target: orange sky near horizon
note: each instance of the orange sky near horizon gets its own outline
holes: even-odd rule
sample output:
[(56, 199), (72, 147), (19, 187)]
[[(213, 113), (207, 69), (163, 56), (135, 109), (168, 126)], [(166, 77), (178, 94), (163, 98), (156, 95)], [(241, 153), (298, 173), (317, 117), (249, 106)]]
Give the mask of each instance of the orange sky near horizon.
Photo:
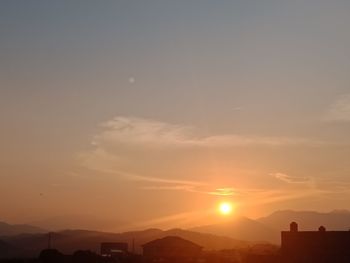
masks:
[[(350, 103), (349, 74), (350, 20), (350, 2), (338, 0), (330, 1), (244, 1), (208, 1), (196, 0), (182, 1), (136, 0), (104, 2), (63, 0), (50, 4), (40, 1), (4, 1), (0, 10), (1, 59), (0, 114), (1, 135), (0, 164), (0, 220), (12, 223), (27, 223), (54, 229), (79, 227), (103, 230), (131, 229), (149, 227), (188, 227), (225, 221), (244, 216), (256, 218), (284, 209), (328, 211), (336, 209), (349, 209)], [(235, 207), (230, 215), (222, 216), (218, 211), (218, 204), (229, 201)]]

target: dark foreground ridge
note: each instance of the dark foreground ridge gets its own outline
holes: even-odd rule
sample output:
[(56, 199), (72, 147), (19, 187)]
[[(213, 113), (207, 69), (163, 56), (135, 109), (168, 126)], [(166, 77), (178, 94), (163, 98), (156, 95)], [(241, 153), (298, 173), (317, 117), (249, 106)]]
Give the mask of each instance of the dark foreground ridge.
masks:
[(254, 245), (234, 249), (212, 250), (205, 250), (202, 246), (178, 236), (167, 236), (149, 241), (142, 245), (142, 253), (136, 253), (133, 240), (130, 247), (128, 243), (122, 242), (104, 242), (100, 243), (100, 251), (78, 250), (71, 254), (64, 254), (54, 248), (51, 248), (51, 234), (48, 235), (48, 248), (41, 251), (37, 258), (8, 259), (4, 259), (0, 262), (9, 262), (18, 263), (22, 262), (45, 263), (133, 263), (154, 263), (158, 262), (171, 263), (310, 263), (314, 262), (321, 263), (350, 263), (350, 231), (327, 231), (325, 227), (320, 226), (318, 231), (299, 231), (297, 223), (293, 222), (290, 225), (290, 231), (281, 231), (281, 247), (267, 244)]

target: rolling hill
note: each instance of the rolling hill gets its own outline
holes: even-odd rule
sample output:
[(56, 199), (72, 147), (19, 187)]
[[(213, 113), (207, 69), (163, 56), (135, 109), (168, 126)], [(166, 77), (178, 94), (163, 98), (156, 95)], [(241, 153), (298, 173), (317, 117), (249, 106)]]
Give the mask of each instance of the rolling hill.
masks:
[[(112, 233), (92, 231), (82, 230), (69, 230), (57, 232), (52, 234), (52, 246), (62, 252), (68, 254), (70, 254), (79, 249), (90, 250), (98, 252), (100, 247), (100, 242), (127, 242), (129, 245), (129, 250), (132, 251), (132, 245), (133, 239), (135, 246), (135, 252), (141, 253), (141, 246), (150, 241), (167, 236), (178, 236), (191, 241), (199, 245), (208, 250), (230, 249), (237, 248), (244, 248), (249, 246), (250, 242), (236, 240), (228, 237), (217, 236), (210, 234), (206, 234), (180, 229), (173, 229), (165, 231), (157, 229), (147, 229), (149, 230), (118, 233)], [(20, 249), (20, 256), (37, 256), (41, 250), (47, 248), (48, 236), (47, 234), (24, 234), (16, 236), (10, 236), (3, 239), (7, 244)]]
[(243, 240), (258, 242), (261, 241), (267, 241), (273, 243), (279, 243), (279, 231), (260, 222), (244, 217), (237, 217), (227, 222), (219, 224), (208, 225), (192, 228), (191, 230), (203, 233), (208, 233), (216, 235), (225, 236), (236, 239)]
[(47, 232), (47, 231), (41, 228), (35, 226), (23, 224), (14, 224), (12, 225), (4, 222), (0, 222), (0, 236), (5, 236), (16, 235), (26, 233), (31, 233), (29, 234), (38, 233), (42, 233)]
[[(59, 231), (52, 234), (52, 245), (64, 253), (69, 254), (79, 249), (86, 249), (98, 252), (99, 248), (101, 242), (127, 242), (129, 245), (129, 250), (132, 251), (133, 239), (135, 246), (135, 252), (141, 253), (143, 244), (155, 239), (161, 238), (167, 236), (178, 236), (191, 241), (201, 246), (207, 250), (214, 250), (240, 248), (245, 248), (253, 244), (260, 243), (266, 241), (276, 244), (280, 244), (280, 230), (289, 230), (289, 223), (295, 221), (299, 223), (299, 230), (317, 230), (320, 225), (324, 225), (329, 230), (341, 230), (348, 231), (350, 227), (350, 212), (345, 210), (337, 210), (327, 213), (323, 213), (311, 211), (296, 211), (287, 210), (275, 212), (265, 217), (254, 220), (244, 217), (238, 217), (224, 223), (196, 227), (189, 230), (177, 229), (173, 229), (165, 231), (158, 229), (149, 229), (141, 231), (134, 231), (117, 233), (83, 230), (69, 230)], [(42, 249), (47, 248), (48, 236), (45, 230), (40, 228), (28, 225), (12, 225), (4, 223), (0, 223), (0, 257), (11, 256), (37, 256)]]

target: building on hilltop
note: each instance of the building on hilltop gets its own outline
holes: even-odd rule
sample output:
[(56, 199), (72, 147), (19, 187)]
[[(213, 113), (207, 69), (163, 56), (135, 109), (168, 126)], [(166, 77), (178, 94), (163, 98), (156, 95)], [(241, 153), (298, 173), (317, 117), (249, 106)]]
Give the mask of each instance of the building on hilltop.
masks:
[(148, 262), (195, 262), (200, 256), (202, 251), (202, 247), (192, 242), (176, 236), (168, 236), (163, 238), (154, 240), (147, 243), (143, 245), (143, 255)]
[(298, 226), (296, 222), (292, 222), (290, 225), (290, 231), (281, 231), (281, 250), (283, 262), (288, 263), (309, 263), (313, 262), (322, 263), (350, 263), (350, 231), (327, 231), (324, 226), (319, 227), (318, 231), (299, 231)]

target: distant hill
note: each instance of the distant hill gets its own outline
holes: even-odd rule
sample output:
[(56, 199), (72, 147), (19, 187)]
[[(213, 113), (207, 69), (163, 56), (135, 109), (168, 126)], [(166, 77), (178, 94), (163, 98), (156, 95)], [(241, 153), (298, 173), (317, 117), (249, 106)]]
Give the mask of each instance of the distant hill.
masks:
[(87, 229), (97, 231), (104, 231), (108, 229), (113, 229), (113, 231), (118, 231), (117, 227), (123, 226), (124, 221), (118, 219), (112, 218), (107, 219), (101, 218), (97, 216), (81, 214), (76, 214), (74, 215), (68, 215), (56, 216), (43, 219), (32, 222), (29, 222), (29, 224), (39, 226), (43, 228), (48, 229), (52, 231), (59, 231), (67, 229)]
[(4, 222), (0, 222), (0, 236), (19, 235), (17, 234), (28, 233), (42, 233), (47, 232), (47, 231), (41, 228), (34, 226), (23, 224), (13, 224), (15, 225), (8, 224)]
[(275, 212), (268, 216), (257, 219), (257, 221), (270, 227), (275, 229), (282, 230), (288, 230), (290, 222), (295, 221), (298, 223), (300, 230), (317, 230), (319, 226), (323, 225), (328, 230), (350, 230), (350, 211), (344, 210), (335, 210), (331, 212), (325, 213), (316, 212), (312, 211), (299, 211), (285, 210)]
[(299, 224), (299, 230), (317, 230), (319, 226), (323, 225), (328, 230), (341, 230), (346, 231), (350, 229), (350, 211), (344, 210), (336, 210), (327, 213), (323, 213), (312, 211), (299, 211), (285, 210), (283, 211), (277, 211), (265, 217), (254, 220), (244, 217), (239, 217), (227, 222), (219, 224), (209, 225), (192, 228), (191, 230), (199, 232), (225, 236), (241, 240), (256, 241), (266, 241), (277, 244), (280, 244), (280, 231), (289, 229), (290, 222), (295, 221)]
[[(79, 249), (87, 249), (98, 252), (101, 242), (127, 242), (131, 252), (133, 240), (135, 245), (135, 252), (141, 253), (141, 245), (153, 240), (167, 236), (178, 236), (193, 242), (208, 250), (214, 250), (238, 248), (245, 248), (251, 245), (265, 241), (276, 244), (280, 244), (280, 230), (289, 230), (289, 223), (293, 221), (298, 222), (300, 230), (317, 230), (320, 225), (324, 225), (327, 230), (344, 230), (346, 231), (350, 229), (350, 211), (344, 210), (337, 210), (327, 213), (322, 213), (310, 211), (294, 211), (288, 210), (275, 212), (267, 216), (254, 220), (244, 217), (238, 217), (224, 223), (196, 227), (189, 230), (177, 229), (173, 229), (165, 231), (158, 229), (149, 229), (141, 231), (135, 231), (120, 233), (116, 233), (82, 230), (68, 230), (56, 232), (52, 236), (52, 246), (67, 254)], [(12, 225), (4, 223), (0, 223), (0, 257), (4, 257), (9, 255), (18, 256), (37, 256), (40, 251), (47, 247), (48, 237), (45, 230), (29, 225)], [(266, 245), (262, 247), (266, 250)]]
[[(215, 235), (199, 233), (180, 229), (175, 229), (164, 231), (157, 229), (147, 229), (149, 230), (128, 232), (118, 234), (114, 233), (80, 230), (70, 230), (62, 231), (52, 234), (52, 246), (62, 252), (69, 254), (79, 249), (88, 249), (94, 251), (99, 252), (101, 242), (127, 242), (129, 245), (129, 250), (132, 251), (132, 242), (134, 238), (135, 250), (137, 253), (141, 253), (141, 245), (153, 240), (167, 236), (178, 236), (193, 242), (201, 246), (205, 249), (212, 250), (222, 249), (243, 248), (248, 247), (250, 243), (233, 239), (228, 237), (215, 236)], [(48, 238), (47, 234), (24, 234), (5, 238), (4, 241), (12, 246), (21, 249), (21, 256), (37, 256), (40, 251), (47, 247), (47, 242)]]
[(232, 238), (241, 240), (254, 241), (266, 241), (274, 243), (279, 243), (280, 239), (279, 231), (263, 223), (244, 217), (237, 217), (225, 223), (202, 226), (193, 228), (191, 230), (203, 233), (208, 233), (216, 235), (225, 236)]

